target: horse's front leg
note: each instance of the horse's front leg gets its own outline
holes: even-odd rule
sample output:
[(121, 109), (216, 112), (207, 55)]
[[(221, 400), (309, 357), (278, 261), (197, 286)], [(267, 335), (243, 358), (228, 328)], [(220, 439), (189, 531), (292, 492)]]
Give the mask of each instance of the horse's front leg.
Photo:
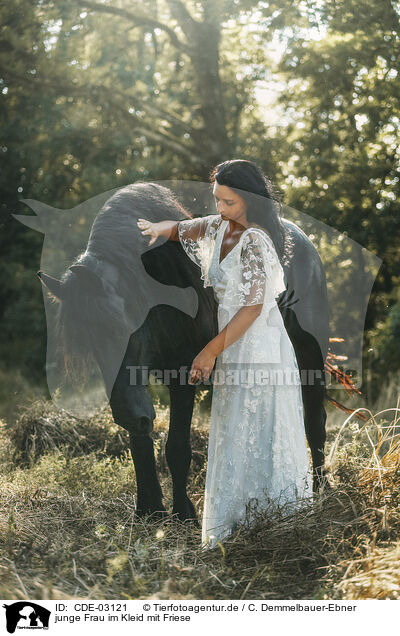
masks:
[(163, 495), (157, 475), (153, 441), (150, 435), (155, 417), (155, 411), (150, 397), (145, 386), (128, 383), (127, 374), (120, 372), (115, 383), (110, 399), (110, 404), (115, 422), (119, 425), (128, 430), (130, 438), (130, 448), (135, 470), (137, 489), (136, 515), (140, 517), (150, 514), (154, 517), (162, 517), (168, 515), (162, 501)]
[(153, 441), (150, 435), (138, 435), (130, 431), (130, 446), (132, 458), (134, 463), (137, 487), (136, 515), (140, 517), (150, 514), (154, 518), (168, 516), (162, 501), (163, 495), (161, 487), (157, 476)]
[(173, 514), (176, 514), (181, 521), (192, 520), (198, 525), (195, 509), (186, 492), (188, 474), (192, 456), (190, 440), (190, 430), (195, 394), (195, 385), (179, 385), (174, 383), (169, 386), (170, 396), (170, 424), (168, 437), (166, 445), (166, 458), (171, 473), (173, 485)]

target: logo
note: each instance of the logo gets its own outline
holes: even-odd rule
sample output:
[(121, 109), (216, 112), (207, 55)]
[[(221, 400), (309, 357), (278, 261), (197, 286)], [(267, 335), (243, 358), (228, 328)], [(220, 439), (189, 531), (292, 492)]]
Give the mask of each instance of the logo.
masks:
[(35, 603), (31, 602), (20, 601), (9, 605), (4, 604), (3, 606), (6, 611), (6, 626), (8, 633), (14, 634), (16, 628), (21, 629), (48, 629), (49, 619), (51, 612), (47, 609)]

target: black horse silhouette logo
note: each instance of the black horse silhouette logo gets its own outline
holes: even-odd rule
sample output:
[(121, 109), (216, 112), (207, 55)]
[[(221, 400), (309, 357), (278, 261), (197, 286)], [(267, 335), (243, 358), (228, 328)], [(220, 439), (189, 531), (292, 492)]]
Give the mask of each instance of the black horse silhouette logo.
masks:
[(48, 629), (49, 619), (51, 612), (47, 609), (35, 603), (31, 602), (20, 601), (9, 605), (4, 604), (3, 606), (6, 610), (6, 626), (8, 633), (13, 634), (18, 626), (26, 629)]

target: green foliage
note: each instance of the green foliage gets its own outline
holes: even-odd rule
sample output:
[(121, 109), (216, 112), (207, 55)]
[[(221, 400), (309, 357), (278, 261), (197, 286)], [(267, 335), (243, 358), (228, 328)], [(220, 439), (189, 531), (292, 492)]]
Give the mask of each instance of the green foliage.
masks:
[[(400, 272), (398, 254), (400, 230), (399, 186), (400, 170), (399, 163), (400, 153), (399, 138), (400, 120), (398, 71), (399, 43), (399, 13), (394, 4), (388, 0), (377, 4), (374, 0), (322, 2), (296, 3), (295, 7), (315, 30), (293, 29), (287, 40), (287, 48), (277, 70), (286, 85), (278, 102), (287, 119), (275, 129), (275, 156), (280, 158), (278, 176), (287, 203), (334, 227), (384, 260), (374, 286), (367, 315), (365, 349), (373, 347), (378, 325), (388, 320), (388, 310), (394, 299), (392, 290), (400, 283)], [(399, 367), (399, 356), (390, 355), (399, 345), (390, 327), (387, 332), (387, 346), (381, 350), (380, 374), (388, 375)]]
[(400, 319), (400, 289), (398, 288), (395, 295), (394, 302), (391, 306), (386, 318), (382, 323), (378, 323), (374, 328), (372, 332), (372, 340), (374, 344), (373, 353), (374, 360), (373, 371), (373, 380), (375, 388), (374, 395), (379, 394), (381, 385), (380, 378), (385, 375), (395, 373), (399, 368)]

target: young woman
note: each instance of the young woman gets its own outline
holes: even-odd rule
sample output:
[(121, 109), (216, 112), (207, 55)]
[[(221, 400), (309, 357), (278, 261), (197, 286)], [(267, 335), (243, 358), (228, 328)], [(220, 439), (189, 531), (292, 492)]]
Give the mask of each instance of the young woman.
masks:
[(218, 213), (195, 219), (154, 223), (139, 218), (138, 226), (142, 233), (150, 236), (149, 246), (160, 236), (180, 241), (187, 254), (200, 268), (204, 286), (212, 285), (218, 302), (218, 335), (193, 359), (189, 380), (192, 384), (209, 379), (215, 364), (202, 533), (203, 546), (211, 547), (231, 534), (239, 522), (251, 521), (256, 510), (271, 500), (292, 508), (302, 502), (304, 497), (312, 497), (312, 481), (304, 428), (300, 380), (294, 349), (285, 329), (276, 299), (285, 288), (281, 259), (288, 257), (285, 233), (274, 198), (271, 184), (254, 163), (243, 160), (231, 160), (218, 165), (210, 174)]

